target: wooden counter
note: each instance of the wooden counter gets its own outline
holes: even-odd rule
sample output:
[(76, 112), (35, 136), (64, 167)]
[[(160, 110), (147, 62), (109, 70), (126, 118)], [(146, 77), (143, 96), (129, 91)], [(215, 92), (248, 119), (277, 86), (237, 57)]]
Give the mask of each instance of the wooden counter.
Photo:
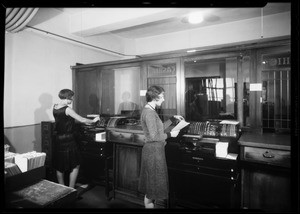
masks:
[[(138, 191), (138, 186), (141, 163), (141, 155), (143, 146), (145, 143), (145, 137), (142, 130), (133, 129), (129, 129), (107, 128), (106, 134), (107, 143), (113, 143), (113, 198), (117, 198), (144, 206), (144, 195)], [(160, 208), (167, 207), (166, 201), (158, 200), (156, 203), (156, 207)]]
[(291, 211), (291, 175), (290, 171), (291, 167), (291, 137), (288, 135), (279, 135), (268, 133), (263, 134), (243, 133), (238, 142), (240, 147), (241, 184), (241, 207), (244, 209), (253, 209), (265, 212), (287, 212)]
[(275, 149), (286, 150), (290, 151), (291, 139), (290, 135), (278, 135), (270, 133), (258, 134), (260, 133), (250, 133), (244, 132), (241, 136), (238, 142), (240, 146), (247, 146), (265, 148)]

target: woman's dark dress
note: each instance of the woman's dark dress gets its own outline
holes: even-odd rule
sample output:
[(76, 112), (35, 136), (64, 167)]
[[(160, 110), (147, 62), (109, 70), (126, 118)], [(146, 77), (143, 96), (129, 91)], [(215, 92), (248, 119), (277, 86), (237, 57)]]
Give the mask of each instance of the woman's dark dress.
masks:
[(80, 165), (80, 159), (81, 161), (80, 153), (77, 147), (76, 141), (74, 136), (74, 132), (75, 120), (71, 117), (66, 115), (66, 110), (67, 106), (57, 109), (53, 108), (53, 115), (55, 119), (55, 128), (56, 134), (53, 159), (53, 164), (55, 169), (61, 172), (69, 172), (73, 170), (77, 165)]
[(164, 125), (163, 123), (155, 111), (147, 108), (144, 108), (141, 115), (141, 124), (146, 140), (146, 141), (142, 149), (141, 161), (141, 165), (138, 190), (146, 195), (147, 198), (156, 200), (159, 199), (167, 199), (168, 197), (169, 186), (168, 185), (168, 172), (165, 155), (165, 150), (166, 140), (168, 136), (164, 131)]

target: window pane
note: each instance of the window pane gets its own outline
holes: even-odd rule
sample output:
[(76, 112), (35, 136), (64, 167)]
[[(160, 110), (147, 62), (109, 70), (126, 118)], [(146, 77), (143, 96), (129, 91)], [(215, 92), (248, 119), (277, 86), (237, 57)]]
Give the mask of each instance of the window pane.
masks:
[(236, 92), (237, 70), (237, 62), (236, 58), (227, 58), (229, 59), (207, 60), (203, 60), (200, 62), (185, 62), (185, 81), (186, 87), (185, 98), (186, 120), (189, 121), (206, 121), (212, 119), (236, 119), (235, 115), (236, 113)]
[(140, 67), (128, 67), (126, 68), (121, 68), (105, 70), (102, 70), (102, 78), (106, 80), (102, 84), (102, 95), (101, 106), (102, 114), (115, 115), (123, 115), (135, 117), (138, 117), (140, 113), (140, 97), (139, 93), (140, 71)]
[(157, 85), (162, 87), (164, 89), (165, 93), (164, 99), (165, 99), (160, 108), (156, 109), (160, 117), (164, 122), (172, 116), (177, 114), (176, 88), (176, 63), (169, 63), (163, 64), (157, 63), (159, 64), (152, 65), (148, 65), (148, 70), (147, 87), (149, 87), (153, 85)]

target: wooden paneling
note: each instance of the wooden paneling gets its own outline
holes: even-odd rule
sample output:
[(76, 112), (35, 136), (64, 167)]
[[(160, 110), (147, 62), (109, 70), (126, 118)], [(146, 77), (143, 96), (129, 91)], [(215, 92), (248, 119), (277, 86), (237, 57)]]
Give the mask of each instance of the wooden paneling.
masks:
[(75, 101), (74, 99), (75, 104), (74, 107), (78, 114), (82, 116), (86, 117), (87, 114), (99, 114), (100, 110), (100, 101), (101, 97), (100, 96), (101, 92), (100, 75), (97, 67), (92, 67), (90, 68), (80, 69), (76, 71), (75, 76), (76, 74), (75, 93)]
[(291, 195), (290, 174), (287, 172), (280, 172), (264, 170), (261, 169), (257, 166), (242, 168), (242, 207), (245, 209), (253, 209), (260, 210), (264, 212), (287, 212), (291, 211)]
[(126, 133), (124, 132), (109, 131), (108, 133), (107, 131), (107, 138), (109, 141), (116, 142), (132, 142), (133, 140), (133, 134), (129, 132)]
[(140, 167), (141, 159), (140, 161), (141, 153), (141, 147), (117, 144), (116, 147), (116, 157), (115, 155), (116, 161), (116, 187), (121, 190), (125, 190), (131, 192), (137, 192), (138, 190), (138, 183), (139, 179)]
[(290, 155), (290, 151), (286, 151), (271, 149), (260, 148), (250, 147), (246, 147), (245, 146), (243, 155), (241, 158), (244, 160), (255, 162), (259, 162), (273, 165), (277, 165), (281, 166), (290, 167), (291, 162)]
[[(124, 130), (124, 132), (111, 130), (107, 130), (107, 143), (113, 144), (113, 156), (114, 166), (113, 197), (116, 198), (121, 199), (142, 205), (144, 205), (144, 194), (138, 191), (138, 186), (139, 178), (141, 163), (141, 155), (143, 146), (145, 142), (145, 136), (141, 133), (134, 133)], [(167, 204), (165, 200), (158, 200), (156, 203), (156, 207), (160, 208), (167, 207)]]
[[(263, 145), (259, 146), (260, 141), (256, 141), (258, 145), (256, 147), (252, 146), (242, 145), (240, 157), (241, 161), (241, 170), (242, 188), (241, 195), (242, 201), (241, 207), (247, 209), (254, 209), (266, 212), (287, 212), (291, 211), (291, 188), (290, 157), (290, 151), (288, 150), (264, 147)], [(245, 144), (245, 140), (241, 141)]]
[(47, 179), (52, 181), (56, 181), (56, 172), (54, 168), (53, 167), (53, 155), (55, 143), (54, 142), (54, 127), (55, 123), (50, 121), (42, 121), (41, 123), (41, 127), (42, 145), (42, 152), (45, 152), (46, 154), (45, 166), (46, 168), (46, 177)]
[(101, 73), (101, 86), (102, 90), (101, 97), (101, 114), (109, 114), (113, 115), (115, 111), (114, 106), (115, 101), (114, 92), (115, 94), (114, 86), (115, 82), (114, 79), (115, 77), (114, 76), (115, 74), (113, 70), (103, 70)]

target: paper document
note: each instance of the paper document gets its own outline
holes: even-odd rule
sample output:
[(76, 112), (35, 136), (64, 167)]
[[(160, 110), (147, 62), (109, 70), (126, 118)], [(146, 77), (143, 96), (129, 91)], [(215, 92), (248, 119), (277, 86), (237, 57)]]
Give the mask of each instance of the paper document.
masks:
[(231, 120), (224, 120), (219, 123), (221, 124), (230, 124), (235, 125), (239, 124), (239, 121)]
[(217, 142), (216, 144), (216, 148), (215, 153), (216, 157), (221, 157), (225, 158), (228, 154), (228, 144), (230, 143), (226, 142)]
[(171, 131), (178, 131), (190, 124), (191, 123), (186, 122), (185, 120), (181, 120)]
[(228, 155), (226, 157), (227, 159), (236, 160), (238, 155), (239, 154), (232, 153), (228, 153)]
[(96, 133), (95, 140), (98, 142), (105, 142), (106, 140), (106, 132), (102, 132), (100, 133)]
[(95, 118), (96, 117), (100, 117), (100, 115), (98, 114), (88, 114), (87, 117), (91, 117)]

